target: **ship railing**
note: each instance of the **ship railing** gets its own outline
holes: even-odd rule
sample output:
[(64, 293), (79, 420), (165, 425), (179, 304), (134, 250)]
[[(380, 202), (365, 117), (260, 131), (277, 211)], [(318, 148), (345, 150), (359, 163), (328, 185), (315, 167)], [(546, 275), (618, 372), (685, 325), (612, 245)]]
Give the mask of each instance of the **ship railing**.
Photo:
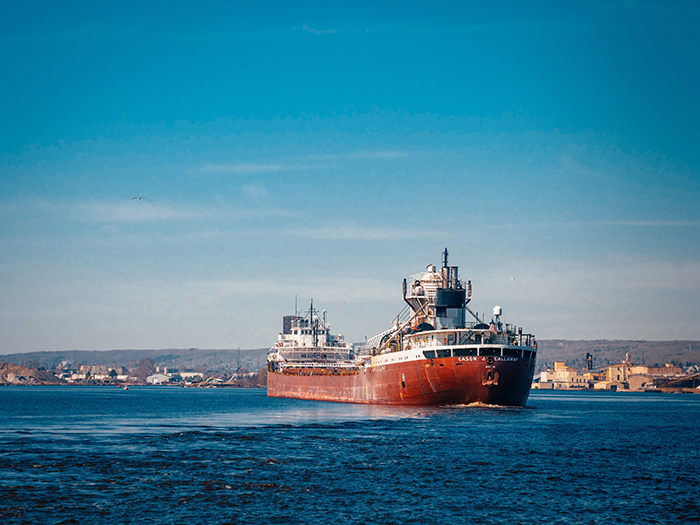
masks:
[(345, 349), (351, 348), (353, 344), (342, 342), (338, 343), (322, 341), (315, 345), (308, 343), (306, 339), (294, 340), (278, 340), (275, 346), (279, 348), (306, 348), (304, 349), (313, 348)]
[(491, 344), (526, 347), (537, 350), (536, 338), (531, 334), (520, 334), (512, 332), (493, 332), (487, 329), (451, 329), (449, 330), (425, 331), (404, 336), (404, 346), (411, 345), (411, 347), (426, 348), (449, 346), (472, 345), (486, 345)]
[(536, 351), (519, 347), (515, 348), (511, 347), (504, 347), (496, 345), (490, 346), (468, 346), (426, 349), (422, 350), (424, 359), (435, 359), (457, 357), (481, 356), (494, 357), (536, 359)]
[(325, 362), (309, 361), (291, 362), (277, 363), (277, 367), (281, 370), (293, 368), (294, 369), (302, 368), (323, 369), (333, 368), (334, 369), (342, 369), (357, 368), (356, 362), (349, 360), (348, 361), (334, 362)]
[(375, 349), (381, 345), (381, 341), (395, 332), (397, 330), (393, 327), (381, 333), (374, 336), (367, 341), (362, 347), (361, 352), (365, 350)]
[(285, 350), (280, 348), (277, 353), (288, 361), (299, 361), (303, 362), (313, 360), (317, 360), (321, 361), (326, 360), (348, 360), (352, 358), (353, 353), (349, 350), (340, 352), (336, 351), (310, 351), (303, 349), (289, 349)]

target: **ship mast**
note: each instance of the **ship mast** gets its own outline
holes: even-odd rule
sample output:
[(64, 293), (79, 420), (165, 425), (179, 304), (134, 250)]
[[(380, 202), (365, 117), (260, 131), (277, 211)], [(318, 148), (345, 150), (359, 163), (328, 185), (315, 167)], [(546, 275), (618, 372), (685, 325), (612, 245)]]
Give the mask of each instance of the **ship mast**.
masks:
[(317, 327), (318, 321), (317, 317), (315, 320), (314, 316), (313, 299), (311, 299), (309, 314), (309, 321), (310, 327), (312, 331), (313, 341), (313, 346), (316, 347), (318, 342), (318, 332)]

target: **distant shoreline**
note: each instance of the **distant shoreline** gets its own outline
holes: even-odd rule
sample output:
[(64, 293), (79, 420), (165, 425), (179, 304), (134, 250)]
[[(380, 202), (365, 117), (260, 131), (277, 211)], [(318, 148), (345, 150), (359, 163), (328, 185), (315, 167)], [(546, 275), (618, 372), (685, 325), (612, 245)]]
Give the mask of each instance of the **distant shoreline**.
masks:
[[(605, 395), (630, 394), (652, 394), (671, 395), (700, 394), (700, 389), (686, 388), (662, 388), (655, 389), (633, 390), (621, 389), (616, 391), (606, 390), (598, 390), (590, 388), (548, 389), (541, 389), (533, 388), (530, 394), (539, 392), (548, 393), (552, 392), (561, 393), (589, 393)], [(268, 388), (264, 386), (220, 385), (213, 386), (209, 385), (205, 386), (192, 385), (184, 386), (173, 384), (128, 384), (128, 389), (136, 388), (187, 389), (256, 389), (265, 390)], [(34, 388), (38, 387), (99, 388), (118, 388), (117, 385), (107, 384), (89, 384), (69, 383), (64, 383), (38, 384), (30, 384), (18, 383), (14, 384), (6, 383), (0, 383), (0, 388)]]

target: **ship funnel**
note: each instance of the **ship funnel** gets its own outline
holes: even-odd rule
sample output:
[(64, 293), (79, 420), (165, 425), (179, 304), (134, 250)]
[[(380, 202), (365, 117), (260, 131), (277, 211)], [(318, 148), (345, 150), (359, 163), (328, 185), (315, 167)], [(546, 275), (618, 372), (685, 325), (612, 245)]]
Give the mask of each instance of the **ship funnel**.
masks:
[(449, 267), (445, 266), (443, 267), (442, 268), (442, 282), (441, 286), (444, 288), (448, 288), (450, 284), (451, 280), (451, 272)]

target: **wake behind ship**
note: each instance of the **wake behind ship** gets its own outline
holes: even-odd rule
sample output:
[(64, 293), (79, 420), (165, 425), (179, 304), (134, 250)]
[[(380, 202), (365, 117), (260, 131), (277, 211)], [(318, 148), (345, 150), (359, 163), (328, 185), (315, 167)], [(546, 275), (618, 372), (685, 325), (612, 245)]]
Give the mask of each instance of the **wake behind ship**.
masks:
[(434, 265), (429, 265), (425, 272), (403, 282), (404, 309), (395, 319), (390, 329), (375, 336), (356, 349), (339, 335), (332, 335), (324, 310), (320, 318), (312, 303), (306, 316), (286, 316), (276, 344), (268, 354), (267, 396), (343, 402), (410, 405), (464, 404), (477, 403), (510, 406), (525, 406), (534, 374), (537, 345), (534, 336), (513, 325), (501, 322), (502, 310), (498, 305), (493, 310), (493, 317), (488, 324), (468, 307), (472, 294), (471, 282), (459, 281), (457, 266), (449, 267), (445, 248), (442, 267), (439, 273)]

